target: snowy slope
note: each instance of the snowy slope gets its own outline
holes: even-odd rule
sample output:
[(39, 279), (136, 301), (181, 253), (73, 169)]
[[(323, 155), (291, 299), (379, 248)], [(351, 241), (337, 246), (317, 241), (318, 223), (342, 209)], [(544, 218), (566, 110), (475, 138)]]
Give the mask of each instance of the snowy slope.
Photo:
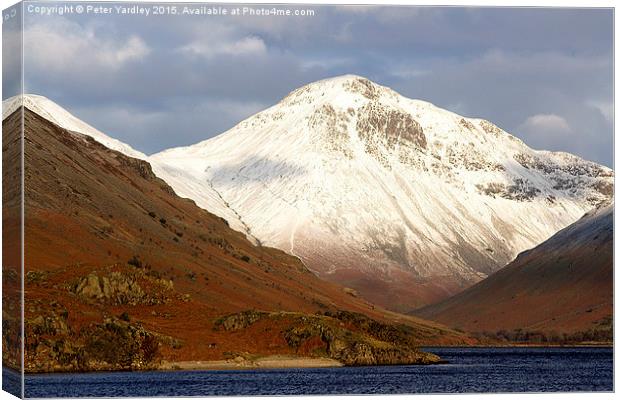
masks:
[[(223, 134), (192, 146), (167, 150), (149, 158), (161, 175), (178, 193), (217, 213), (223, 201), (235, 212), (234, 227), (248, 231), (266, 245), (278, 247), (300, 257), (312, 269), (324, 277), (349, 285), (374, 301), (399, 310), (437, 300), (477, 282), (513, 259), (519, 252), (537, 245), (612, 194), (613, 171), (569, 154), (535, 151), (488, 121), (465, 118), (422, 101), (411, 100), (363, 78), (349, 75), (309, 84), (293, 92), (276, 105), (249, 118)], [(217, 191), (218, 202), (201, 194)]]
[(549, 239), (533, 250), (522, 253), (515, 261), (519, 261), (523, 257), (530, 257), (535, 252), (547, 254), (554, 252), (559, 255), (584, 246), (588, 246), (597, 241), (613, 241), (613, 221), (614, 205), (612, 200), (601, 204), (588, 212), (581, 218), (574, 223), (556, 233)]
[(90, 136), (107, 147), (132, 157), (142, 159), (147, 159), (146, 155), (133, 149), (129, 145), (108, 136), (77, 118), (61, 107), (52, 101), (42, 96), (31, 94), (25, 94), (12, 97), (3, 101), (3, 105), (2, 116), (3, 120), (13, 113), (22, 105), (32, 111), (61, 127), (68, 130)]

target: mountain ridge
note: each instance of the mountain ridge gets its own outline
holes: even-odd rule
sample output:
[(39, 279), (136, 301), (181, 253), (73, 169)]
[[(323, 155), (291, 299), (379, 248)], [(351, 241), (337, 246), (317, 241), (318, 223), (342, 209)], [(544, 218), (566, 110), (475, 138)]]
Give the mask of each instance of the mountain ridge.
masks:
[(24, 94), (11, 97), (3, 101), (3, 111), (2, 109), (3, 120), (15, 112), (19, 107), (23, 106), (50, 121), (65, 129), (87, 135), (93, 138), (107, 147), (132, 157), (140, 159), (147, 159), (147, 155), (134, 149), (130, 146), (101, 132), (73, 115), (63, 108), (44, 96), (33, 94)]

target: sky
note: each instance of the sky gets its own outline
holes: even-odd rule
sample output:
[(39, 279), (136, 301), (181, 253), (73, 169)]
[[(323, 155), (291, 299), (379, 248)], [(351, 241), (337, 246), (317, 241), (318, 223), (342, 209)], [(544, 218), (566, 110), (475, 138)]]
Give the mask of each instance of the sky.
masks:
[[(232, 16), (92, 14), (43, 15), (26, 11), (24, 21), (25, 92), (46, 96), (105, 133), (149, 154), (171, 147), (189, 145), (222, 133), (247, 117), (274, 104), (295, 88), (317, 80), (344, 74), (356, 74), (392, 88), (406, 97), (426, 100), (461, 115), (488, 119), (536, 149), (567, 151), (611, 167), (613, 163), (613, 14), (611, 9), (313, 6), (297, 6), (288, 9), (312, 10), (315, 16)], [(20, 88), (10, 82), (18, 67), (16, 63), (4, 62), (3, 99), (18, 93)], [(5, 23), (5, 53), (20, 40)]]

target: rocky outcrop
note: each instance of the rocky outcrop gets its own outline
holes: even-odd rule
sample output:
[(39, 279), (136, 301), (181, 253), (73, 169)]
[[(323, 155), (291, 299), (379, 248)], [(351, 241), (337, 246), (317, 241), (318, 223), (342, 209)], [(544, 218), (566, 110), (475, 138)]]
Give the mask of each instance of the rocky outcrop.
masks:
[(86, 299), (106, 300), (119, 304), (135, 304), (142, 301), (145, 295), (141, 287), (133, 280), (117, 272), (114, 272), (107, 276), (100, 277), (93, 273), (82, 279), (75, 289), (75, 293), (79, 296)]
[[(72, 285), (71, 289), (77, 296), (86, 301), (103, 303), (117, 305), (135, 305), (139, 304), (150, 305), (162, 304), (169, 300), (170, 293), (173, 289), (173, 283), (169, 280), (151, 277), (140, 271), (130, 272), (113, 271), (100, 273), (93, 272), (82, 278), (76, 283)], [(151, 289), (148, 291), (143, 290), (139, 282), (141, 280), (145, 281)]]
[(334, 357), (345, 365), (354, 366), (387, 365), (406, 365), (410, 364), (423, 365), (443, 363), (439, 356), (429, 353), (418, 351), (412, 351), (411, 349), (385, 348), (375, 347), (365, 343), (354, 343), (352, 346), (348, 347)]
[[(30, 270), (26, 273), (26, 279), (29, 289), (41, 293), (52, 290), (62, 299), (64, 292), (70, 296), (72, 304), (78, 299), (81, 305), (92, 309), (87, 319), (78, 307), (67, 307), (67, 303), (61, 300), (27, 299), (25, 314), (25, 370), (30, 373), (52, 372), (142, 370), (158, 368), (160, 360), (160, 345), (179, 346), (178, 340), (150, 331), (129, 316), (136, 307), (163, 305), (182, 296), (175, 292), (171, 281), (161, 278), (158, 273), (143, 265), (116, 264), (105, 267), (95, 268), (76, 266), (67, 272)], [(117, 316), (111, 316), (109, 311), (101, 311), (107, 306), (123, 306), (124, 311)], [(86, 269), (83, 274), (77, 273), (81, 267)], [(62, 276), (68, 272), (73, 278)]]
[(92, 324), (76, 333), (67, 326), (67, 312), (62, 315), (52, 314), (38, 316), (26, 321), (26, 350), (25, 368), (28, 373), (54, 372), (143, 370), (156, 368), (161, 360), (159, 352), (160, 343), (166, 339), (155, 333), (149, 331), (138, 324), (112, 317), (106, 318), (102, 323)]
[(227, 331), (236, 331), (241, 330), (251, 325), (267, 315), (268, 317), (268, 313), (264, 312), (256, 311), (252, 310), (248, 310), (243, 312), (229, 315), (221, 318), (216, 321), (215, 324), (216, 329), (221, 328)]
[(226, 316), (216, 321), (215, 328), (239, 332), (262, 320), (284, 322), (285, 328), (279, 333), (286, 342), (291, 350), (300, 355), (312, 355), (332, 358), (348, 366), (415, 364), (435, 364), (443, 362), (438, 356), (420, 351), (417, 347), (410, 327), (383, 323), (353, 312), (339, 311), (334, 313), (328, 312), (322, 315), (310, 315), (295, 313), (267, 313), (252, 310)]

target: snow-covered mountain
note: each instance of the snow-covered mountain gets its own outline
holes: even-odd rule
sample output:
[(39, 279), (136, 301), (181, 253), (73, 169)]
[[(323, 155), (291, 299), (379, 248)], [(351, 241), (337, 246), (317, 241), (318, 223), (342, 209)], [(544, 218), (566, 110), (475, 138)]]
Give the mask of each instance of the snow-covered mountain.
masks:
[[(198, 205), (226, 219), (232, 228), (243, 232), (257, 243), (277, 247), (297, 256), (322, 277), (349, 286), (372, 301), (396, 310), (409, 310), (454, 294), (502, 267), (523, 250), (534, 247), (602, 201), (609, 199), (613, 191), (613, 170), (568, 154), (536, 151), (488, 121), (463, 117), (422, 101), (406, 99), (390, 89), (356, 76), (349, 75), (312, 83), (294, 91), (276, 105), (245, 120), (223, 134), (192, 146), (167, 150), (147, 158), (156, 173), (181, 196), (193, 199)], [(69, 130), (87, 134), (114, 149), (142, 159), (144, 155), (90, 127), (43, 98), (26, 95), (23, 105)]]
[(53, 123), (65, 129), (90, 136), (102, 144), (109, 148), (120, 152), (126, 155), (145, 160), (147, 156), (128, 145), (103, 133), (76, 117), (54, 102), (43, 96), (31, 94), (25, 94), (12, 97), (3, 101), (2, 108), (2, 119), (4, 120), (14, 112), (21, 106), (25, 107)]
[(612, 196), (613, 172), (607, 168), (569, 154), (532, 150), (518, 139), (485, 120), (466, 118), (422, 101), (409, 99), (361, 77), (349, 75), (312, 83), (294, 91), (276, 105), (245, 120), (223, 134), (192, 146), (167, 150), (150, 158), (156, 170), (178, 193), (227, 218), (234, 228), (242, 230), (266, 245), (278, 247), (300, 257), (312, 269), (325, 278), (348, 285), (375, 302), (399, 310), (431, 302), (473, 284), (511, 261), (519, 252), (531, 248), (574, 221), (598, 203)]

